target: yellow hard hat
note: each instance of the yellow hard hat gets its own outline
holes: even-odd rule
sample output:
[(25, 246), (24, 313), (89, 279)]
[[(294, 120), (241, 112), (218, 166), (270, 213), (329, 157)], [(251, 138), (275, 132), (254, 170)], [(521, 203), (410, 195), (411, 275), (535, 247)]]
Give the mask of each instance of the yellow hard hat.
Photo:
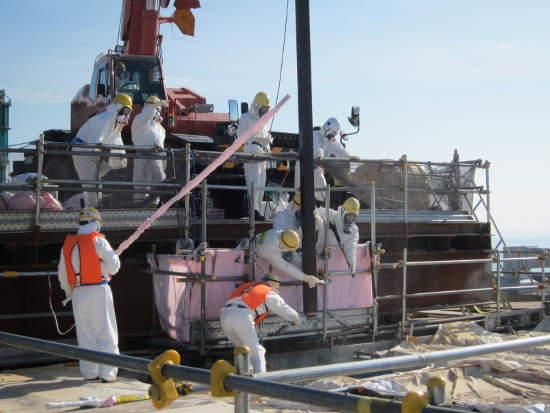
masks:
[(258, 105), (261, 106), (269, 107), (270, 105), (270, 99), (268, 95), (264, 92), (260, 92), (258, 93), (257, 93), (253, 101), (253, 103)]
[(300, 192), (296, 192), (292, 200), (292, 203), (296, 209), (300, 209), (301, 207), (301, 196)]
[(118, 103), (125, 107), (130, 108), (128, 109), (133, 110), (133, 106), (132, 99), (129, 95), (122, 93), (118, 94), (114, 100), (114, 103)]
[(295, 251), (298, 247), (300, 240), (299, 236), (297, 232), (293, 230), (287, 230), (282, 232), (280, 239), (282, 244), (287, 250), (291, 251)]
[(83, 208), (80, 213), (79, 220), (80, 221), (84, 221), (93, 220), (97, 221), (102, 224), (103, 224), (100, 213), (99, 212), (96, 208), (90, 207)]
[(160, 107), (164, 107), (168, 106), (167, 102), (159, 99), (158, 97), (154, 95), (150, 95), (145, 101), (145, 104), (160, 108)]
[(352, 197), (347, 199), (346, 199), (342, 205), (344, 210), (350, 213), (357, 215), (359, 214), (360, 206), (358, 199)]

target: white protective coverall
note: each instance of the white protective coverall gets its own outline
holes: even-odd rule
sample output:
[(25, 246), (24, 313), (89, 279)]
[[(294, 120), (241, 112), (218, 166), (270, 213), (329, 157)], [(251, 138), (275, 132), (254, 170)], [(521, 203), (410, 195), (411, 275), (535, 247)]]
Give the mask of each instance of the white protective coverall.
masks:
[[(327, 247), (337, 248), (341, 248), (346, 258), (347, 263), (350, 268), (350, 272), (355, 272), (356, 268), (355, 267), (357, 244), (359, 240), (359, 234), (357, 226), (354, 222), (350, 224), (347, 229), (349, 233), (345, 233), (344, 216), (347, 213), (341, 205), (336, 211), (331, 209), (329, 212), (331, 226), (335, 228), (340, 240), (340, 244), (334, 232), (329, 226), (327, 242)], [(318, 211), (324, 219), (326, 214), (322, 213), (322, 209), (318, 209)]]
[[(271, 135), (266, 125), (254, 135), (250, 137), (244, 145), (243, 153), (260, 154), (270, 153), (270, 145), (272, 141)], [(266, 173), (267, 161), (253, 162), (244, 162), (244, 170), (247, 188), (253, 182), (256, 188), (265, 187), (266, 181)], [(250, 106), (249, 111), (245, 113), (240, 117), (239, 124), (237, 131), (237, 136), (241, 135), (251, 127), (260, 117), (259, 113), (260, 105), (253, 103)], [(255, 209), (260, 213), (261, 210), (264, 191), (256, 191), (255, 205)]]
[(290, 230), (301, 231), (301, 225), (299, 221), (296, 216), (297, 213), (301, 215), (301, 210), (297, 208), (292, 201), (286, 208), (276, 213), (273, 224), (273, 230)]
[[(119, 125), (116, 121), (119, 110), (124, 107), (118, 103), (112, 103), (107, 106), (105, 111), (98, 114), (87, 120), (78, 131), (75, 138), (74, 143), (82, 143), (95, 144), (100, 143), (114, 145), (123, 145), (121, 134), (121, 130), (124, 125)], [(80, 180), (95, 180), (97, 165), (99, 158), (92, 156), (82, 156), (74, 155), (73, 160), (74, 166)], [(117, 169), (126, 167), (127, 159), (117, 158), (109, 158), (109, 162), (101, 162), (99, 173), (101, 178), (112, 169)], [(96, 207), (98, 203), (98, 199), (97, 192), (84, 192), (85, 207)], [(72, 150), (85, 151), (92, 151), (95, 149), (87, 148), (79, 148), (76, 145)], [(125, 153), (121, 150), (113, 150), (111, 152)], [(93, 185), (83, 185), (83, 187), (93, 187)]]
[[(265, 356), (266, 350), (260, 343), (256, 331), (254, 321), (256, 317), (256, 313), (247, 306), (241, 297), (237, 297), (227, 301), (226, 305), (221, 309), (220, 316), (220, 321), (222, 329), (229, 339), (235, 346), (244, 345), (248, 346), (251, 351), (251, 359), (255, 373), (261, 373), (266, 372), (266, 363)], [(266, 295), (266, 299), (265, 304), (260, 305), (256, 310), (260, 315), (267, 311), (266, 305), (270, 312), (294, 324), (300, 324), (300, 319), (298, 313), (284, 302), (282, 297), (276, 292), (272, 291)]]
[[(97, 285), (88, 285), (75, 287), (72, 293), (73, 310), (77, 333), (78, 345), (83, 348), (115, 354), (119, 354), (117, 324), (114, 309), (112, 291), (108, 283)], [(113, 275), (117, 273), (120, 267), (120, 261), (107, 240), (101, 237), (95, 237), (95, 244), (96, 252), (101, 261), (100, 265), (103, 278), (108, 281), (109, 274)], [(80, 360), (80, 369), (84, 379), (92, 379), (98, 377), (109, 381), (115, 379), (118, 369), (114, 367)], [(58, 276), (61, 288), (65, 290), (67, 297), (71, 297), (71, 288), (68, 282), (66, 267), (62, 250), (61, 252), (58, 268)], [(99, 231), (100, 223), (93, 221), (85, 225), (80, 225), (77, 234), (87, 234)], [(76, 273), (80, 270), (80, 262), (78, 246), (73, 249), (71, 258), (73, 267)]]
[[(321, 130), (317, 130), (313, 132), (313, 157), (318, 160), (329, 157), (344, 158), (350, 158), (350, 156), (344, 147), (338, 142), (339, 141), (326, 139), (322, 127)], [(326, 180), (324, 176), (324, 169), (320, 166), (314, 167), (314, 188), (326, 188), (327, 186)], [(300, 164), (297, 160), (295, 170), (295, 187), (300, 188)], [(315, 198), (319, 201), (324, 202), (325, 198), (325, 192), (315, 191)]]
[[(131, 128), (133, 145), (144, 147), (155, 147), (164, 148), (165, 130), (159, 122), (155, 118), (158, 112), (157, 108), (151, 105), (145, 105), (142, 111), (134, 118)], [(166, 178), (164, 161), (157, 159), (134, 159), (133, 182), (162, 182)], [(134, 193), (134, 200), (138, 201), (146, 198), (149, 195), (145, 193)], [(150, 187), (136, 187), (136, 189), (150, 189)]]
[[(272, 229), (257, 235), (255, 241), (255, 250), (257, 256), (267, 261), (272, 267), (295, 279), (308, 283), (309, 287), (314, 287), (320, 281), (314, 276), (305, 274), (297, 267), (283, 258), (283, 254), (289, 252), (281, 244), (280, 237), (283, 231)], [(297, 263), (296, 254), (294, 252), (292, 261)]]

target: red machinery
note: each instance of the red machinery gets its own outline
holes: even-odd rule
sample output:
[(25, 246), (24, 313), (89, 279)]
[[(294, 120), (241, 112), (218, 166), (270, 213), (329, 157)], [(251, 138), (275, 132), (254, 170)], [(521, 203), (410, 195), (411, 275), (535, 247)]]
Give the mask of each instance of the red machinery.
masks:
[[(194, 17), (190, 9), (200, 7), (200, 0), (174, 0), (175, 11), (171, 17), (160, 17), (160, 9), (169, 6), (170, 0), (123, 0), (120, 34), (123, 44), (96, 59), (90, 84), (83, 86), (78, 92), (71, 103), (71, 129), (74, 134), (90, 116), (104, 110), (105, 106), (119, 93), (125, 93), (132, 96), (135, 106), (134, 113), (139, 113), (141, 106), (146, 98), (151, 95), (168, 100), (169, 106), (165, 111), (165, 127), (168, 133), (213, 136), (219, 122), (229, 122), (228, 113), (213, 113), (213, 105), (207, 105), (204, 97), (187, 88), (167, 88), (165, 84), (162, 63), (159, 54), (162, 38), (158, 27), (163, 23), (175, 23), (183, 34), (194, 36)], [(125, 136), (127, 140), (130, 133), (127, 126)]]

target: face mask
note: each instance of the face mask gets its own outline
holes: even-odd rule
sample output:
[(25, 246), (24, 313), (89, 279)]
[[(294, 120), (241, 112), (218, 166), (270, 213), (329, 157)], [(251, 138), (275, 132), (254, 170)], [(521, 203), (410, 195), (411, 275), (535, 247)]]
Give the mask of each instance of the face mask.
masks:
[(296, 211), (295, 214), (295, 218), (297, 226), (301, 227), (302, 225), (302, 220), (301, 211)]
[(269, 111), (269, 107), (265, 106), (261, 106), (263, 107), (260, 107), (258, 111), (260, 116), (260, 117), (264, 115)]
[(336, 134), (332, 133), (330, 133), (326, 135), (326, 138), (331, 141), (334, 141), (336, 136)]
[(154, 116), (153, 120), (159, 123), (162, 122), (163, 118), (162, 117), (159, 109), (157, 109)]
[(282, 256), (284, 260), (290, 263), (293, 261), (293, 251), (286, 251), (282, 253)]
[(352, 227), (354, 223), (356, 216), (355, 214), (347, 213), (349, 214), (344, 215), (344, 219), (343, 221), (344, 227), (343, 229), (344, 233), (349, 234), (351, 233)]

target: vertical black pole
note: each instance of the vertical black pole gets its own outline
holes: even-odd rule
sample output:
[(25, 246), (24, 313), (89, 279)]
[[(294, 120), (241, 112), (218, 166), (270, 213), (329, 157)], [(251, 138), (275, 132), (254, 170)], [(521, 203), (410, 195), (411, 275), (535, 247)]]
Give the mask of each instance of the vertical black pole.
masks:
[[(311, 73), (310, 28), (309, 0), (295, 0), (296, 16), (297, 73), (298, 85), (299, 131), (301, 174), (302, 225), (303, 229), (302, 252), (302, 267), (304, 272), (309, 275), (317, 275), (316, 263), (315, 232), (313, 215), (314, 207), (313, 149), (312, 134), (312, 106)], [(317, 311), (317, 293), (316, 288), (310, 288), (304, 285), (303, 304), (304, 312), (309, 313)]]

